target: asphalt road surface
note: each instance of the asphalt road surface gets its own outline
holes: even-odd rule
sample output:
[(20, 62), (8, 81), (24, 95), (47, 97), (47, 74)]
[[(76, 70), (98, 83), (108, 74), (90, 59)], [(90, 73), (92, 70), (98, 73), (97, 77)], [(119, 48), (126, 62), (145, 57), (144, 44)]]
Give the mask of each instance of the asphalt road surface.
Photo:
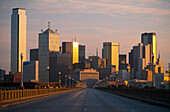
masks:
[(98, 90), (90, 88), (85, 88), (87, 89), (83, 89), (66, 93), (65, 93), (44, 99), (39, 100), (10, 107), (6, 108), (0, 111), (9, 112), (170, 112), (170, 109), (158, 106), (152, 105), (135, 100), (126, 98), (124, 97), (105, 92)]

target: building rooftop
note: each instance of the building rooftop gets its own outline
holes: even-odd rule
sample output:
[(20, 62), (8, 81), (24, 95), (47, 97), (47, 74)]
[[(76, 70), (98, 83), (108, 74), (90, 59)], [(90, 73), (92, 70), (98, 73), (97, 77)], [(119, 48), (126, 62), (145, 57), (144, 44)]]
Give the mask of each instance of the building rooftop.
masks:
[(56, 32), (48, 28), (45, 32), (44, 30), (44, 33), (54, 33)]
[(13, 10), (19, 10), (17, 9), (26, 10), (25, 8), (24, 8), (13, 8)]

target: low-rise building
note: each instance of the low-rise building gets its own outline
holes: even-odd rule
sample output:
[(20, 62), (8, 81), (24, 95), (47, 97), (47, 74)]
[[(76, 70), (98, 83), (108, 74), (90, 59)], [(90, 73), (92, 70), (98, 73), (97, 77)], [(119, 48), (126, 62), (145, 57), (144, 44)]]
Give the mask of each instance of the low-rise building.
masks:
[(5, 74), (6, 71), (2, 69), (0, 69), (0, 83), (3, 83), (4, 82), (4, 78)]
[(75, 79), (74, 80), (87, 82), (87, 87), (93, 87), (94, 83), (98, 81), (99, 79), (99, 72), (95, 71), (97, 70), (91, 69), (86, 69), (82, 70), (74, 70), (71, 74), (71, 78)]
[(82, 62), (73, 64), (73, 70), (80, 69), (90, 69), (91, 67), (91, 63), (90, 63), (86, 61), (80, 61)]
[(108, 65), (108, 66), (105, 67), (107, 68), (98, 68), (99, 74), (99, 79), (102, 80), (106, 78), (106, 77), (110, 77), (110, 75), (113, 75), (113, 72), (116, 72), (116, 66), (112, 65)]
[(9, 73), (9, 75), (5, 75), (4, 80), (5, 83), (20, 83), (21, 81), (21, 73)]
[(38, 72), (38, 68), (39, 64), (38, 66), (38, 61), (25, 61), (23, 64), (23, 82), (33, 82), (31, 81), (36, 82), (40, 81), (39, 80)]

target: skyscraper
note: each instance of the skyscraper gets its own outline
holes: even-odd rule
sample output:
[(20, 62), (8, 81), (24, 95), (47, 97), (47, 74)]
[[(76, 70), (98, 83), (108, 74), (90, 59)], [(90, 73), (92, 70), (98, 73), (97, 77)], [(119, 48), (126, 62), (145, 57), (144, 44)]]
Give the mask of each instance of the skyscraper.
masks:
[(69, 73), (70, 72), (68, 68), (70, 68), (68, 67), (72, 68), (72, 58), (71, 54), (62, 53), (62, 54), (58, 52), (53, 52), (51, 53), (50, 54), (50, 73), (49, 78), (50, 82), (58, 82), (59, 80), (59, 72), (61, 72), (61, 78), (62, 82), (64, 81), (65, 77), (65, 75)]
[(120, 54), (119, 57), (119, 65), (124, 64), (126, 64), (126, 54)]
[(79, 62), (86, 60), (85, 59), (85, 45), (79, 45)]
[(48, 80), (48, 75), (47, 66), (49, 66), (49, 56), (50, 52), (56, 51), (57, 52), (61, 51), (59, 49), (60, 36), (58, 32), (57, 34), (57, 32), (50, 29), (50, 24), (49, 27), (46, 31), (44, 31), (41, 33), (39, 33), (39, 58), (38, 57), (39, 61), (39, 81), (42, 82), (47, 82)]
[(102, 58), (105, 58), (106, 60), (106, 65), (115, 65), (116, 67), (116, 71), (119, 71), (119, 43), (109, 42), (104, 42), (103, 45), (102, 54)]
[(62, 53), (65, 53), (73, 55), (72, 56), (72, 63), (74, 64), (79, 62), (79, 43), (75, 41), (73, 42), (62, 42)]
[(146, 67), (150, 62), (150, 54), (151, 54), (150, 52), (151, 44), (148, 44), (144, 46), (143, 43), (139, 43), (135, 46), (133, 46), (133, 48), (129, 54), (129, 63), (131, 66), (132, 78), (135, 78), (140, 79), (141, 77), (141, 73), (145, 66)]
[(27, 21), (26, 10), (23, 8), (14, 8), (12, 12), (11, 19), (11, 72), (21, 72), (21, 60), (20, 55), (22, 52), (23, 56), (23, 61), (26, 61), (27, 56), (26, 49), (26, 44), (27, 46), (26, 42), (27, 28)]
[[(155, 64), (157, 61), (157, 42), (156, 33), (142, 33), (141, 38), (141, 44), (142, 42), (144, 46), (150, 44), (151, 44), (151, 49), (150, 47), (151, 54), (150, 55), (151, 57), (150, 60), (151, 58), (150, 62), (153, 62)], [(152, 59), (153, 56), (153, 61)]]

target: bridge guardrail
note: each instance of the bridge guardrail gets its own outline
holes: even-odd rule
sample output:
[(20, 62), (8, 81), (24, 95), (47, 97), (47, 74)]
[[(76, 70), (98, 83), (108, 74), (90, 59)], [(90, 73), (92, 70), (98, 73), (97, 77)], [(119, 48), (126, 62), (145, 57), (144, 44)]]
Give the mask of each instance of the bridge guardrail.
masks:
[(110, 91), (114, 93), (129, 95), (133, 96), (142, 97), (143, 97), (156, 100), (165, 101), (170, 103), (170, 90), (159, 89), (149, 88), (142, 88), (144, 89), (136, 88), (112, 88), (106, 87), (108, 88), (103, 87), (99, 87), (96, 89), (101, 89)]
[(25, 98), (26, 97), (36, 96), (50, 93), (58, 92), (67, 90), (76, 89), (74, 88), (49, 88), (47, 89), (31, 89), (15, 90), (0, 90), (0, 103), (9, 102), (12, 100)]

